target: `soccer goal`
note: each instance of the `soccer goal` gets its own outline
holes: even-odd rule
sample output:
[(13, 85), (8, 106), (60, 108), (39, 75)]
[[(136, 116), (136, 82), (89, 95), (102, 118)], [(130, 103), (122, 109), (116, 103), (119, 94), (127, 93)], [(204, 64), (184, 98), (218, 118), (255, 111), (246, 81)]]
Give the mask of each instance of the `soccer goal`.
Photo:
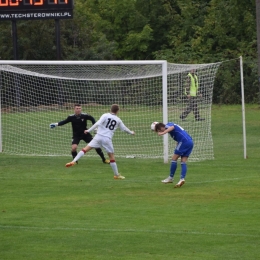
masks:
[[(174, 64), (159, 60), (155, 61), (0, 61), (0, 93), (1, 97), (0, 144), (0, 151), (8, 154), (52, 156), (70, 156), (72, 131), (70, 124), (50, 130), (49, 123), (62, 121), (73, 113), (74, 103), (81, 103), (82, 111), (91, 115), (97, 120), (104, 113), (109, 111), (111, 105), (115, 103), (120, 104), (119, 116), (130, 129), (137, 133), (133, 138), (118, 130), (113, 139), (116, 155), (118, 157), (163, 158), (166, 163), (174, 151), (175, 142), (166, 135), (160, 137), (150, 130), (151, 123), (155, 121), (167, 123), (172, 122), (179, 124), (190, 133), (194, 140), (195, 145), (190, 160), (197, 161), (214, 158), (213, 149), (213, 143), (211, 131), (211, 109), (214, 79), (218, 68), (221, 63), (201, 64)], [(187, 107), (188, 101), (185, 92), (187, 74), (192, 70), (196, 70), (201, 95), (197, 100), (197, 105), (202, 121), (196, 121), (193, 112), (189, 113), (184, 122), (180, 117)], [(88, 156), (97, 156), (95, 152), (91, 152)], [(84, 147), (85, 143), (81, 141), (79, 148)]]

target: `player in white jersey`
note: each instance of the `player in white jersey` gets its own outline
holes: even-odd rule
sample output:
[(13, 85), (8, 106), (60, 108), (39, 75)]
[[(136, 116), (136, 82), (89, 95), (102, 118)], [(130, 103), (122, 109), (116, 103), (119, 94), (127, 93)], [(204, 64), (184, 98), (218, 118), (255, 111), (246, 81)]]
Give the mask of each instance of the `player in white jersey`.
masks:
[(70, 167), (76, 164), (76, 163), (83, 155), (89, 151), (94, 148), (99, 148), (103, 147), (107, 152), (110, 159), (110, 165), (114, 173), (114, 179), (125, 179), (125, 177), (119, 174), (117, 166), (115, 159), (113, 143), (112, 142), (112, 138), (116, 129), (119, 128), (129, 134), (133, 135), (136, 133), (128, 129), (117, 115), (119, 111), (119, 106), (116, 104), (112, 104), (110, 113), (103, 114), (100, 118), (92, 127), (85, 131), (85, 135), (86, 134), (97, 128), (97, 133), (91, 142), (79, 152), (77, 156), (73, 160), (72, 162), (66, 164), (66, 167)]

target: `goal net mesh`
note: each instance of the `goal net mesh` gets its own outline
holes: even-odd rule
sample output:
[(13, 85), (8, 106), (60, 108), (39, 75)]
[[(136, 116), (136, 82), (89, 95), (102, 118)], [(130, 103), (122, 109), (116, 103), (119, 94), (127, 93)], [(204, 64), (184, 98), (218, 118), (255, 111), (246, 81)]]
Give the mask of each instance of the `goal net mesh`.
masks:
[[(51, 130), (49, 124), (63, 120), (73, 113), (75, 103), (80, 103), (82, 107), (82, 112), (92, 115), (97, 121), (103, 113), (109, 112), (110, 106), (115, 103), (120, 105), (119, 116), (128, 128), (136, 132), (136, 136), (132, 137), (118, 130), (114, 136), (113, 141), (116, 157), (163, 158), (163, 139), (150, 130), (151, 123), (155, 121), (163, 122), (162, 75), (162, 64), (133, 64), (119, 65), (113, 62), (109, 64), (77, 64), (72, 65), (66, 64), (62, 65), (44, 64), (0, 65), (2, 151), (7, 154), (47, 156), (70, 156), (72, 133), (71, 123)], [(214, 79), (220, 63), (192, 65), (176, 64), (168, 63), (167, 84), (168, 122), (173, 122), (181, 125), (193, 137), (195, 145), (190, 160), (197, 161), (214, 158), (213, 149), (213, 142), (211, 132), (211, 109)], [(196, 121), (192, 112), (186, 117), (185, 121), (181, 120), (180, 116), (189, 104), (184, 90), (188, 73), (194, 68), (198, 77), (201, 96), (197, 101), (200, 115), (205, 121)], [(176, 143), (169, 137), (169, 157), (173, 152)], [(79, 145), (78, 150), (86, 145), (82, 140)], [(88, 156), (97, 156), (96, 152), (90, 152)], [(89, 120), (88, 127), (92, 125)]]

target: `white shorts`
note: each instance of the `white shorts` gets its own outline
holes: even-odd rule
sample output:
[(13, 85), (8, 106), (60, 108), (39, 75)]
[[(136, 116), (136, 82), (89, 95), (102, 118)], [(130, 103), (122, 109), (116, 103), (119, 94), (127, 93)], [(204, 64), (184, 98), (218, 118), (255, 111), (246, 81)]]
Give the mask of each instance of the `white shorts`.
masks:
[(103, 147), (106, 151), (108, 153), (114, 153), (113, 142), (112, 144), (112, 139), (108, 138), (109, 137), (102, 136), (97, 134), (88, 145), (93, 148), (99, 148)]

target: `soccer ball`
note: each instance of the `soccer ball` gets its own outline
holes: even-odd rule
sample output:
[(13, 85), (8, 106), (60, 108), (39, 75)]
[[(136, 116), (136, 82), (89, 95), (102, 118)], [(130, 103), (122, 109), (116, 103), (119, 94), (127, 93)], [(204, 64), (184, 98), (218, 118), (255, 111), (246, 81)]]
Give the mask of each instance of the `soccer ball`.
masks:
[(154, 131), (155, 131), (155, 125), (159, 123), (157, 122), (153, 122), (151, 125), (151, 130)]

